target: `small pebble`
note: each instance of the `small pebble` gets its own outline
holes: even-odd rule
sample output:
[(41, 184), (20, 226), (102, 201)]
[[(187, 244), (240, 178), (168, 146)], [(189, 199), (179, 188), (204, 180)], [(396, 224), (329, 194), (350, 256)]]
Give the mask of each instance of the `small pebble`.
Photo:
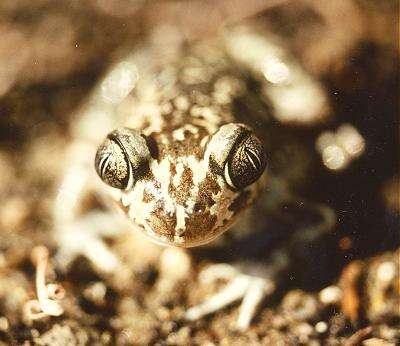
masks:
[(320, 291), (319, 296), (320, 302), (326, 305), (331, 305), (336, 304), (341, 301), (342, 295), (342, 291), (339, 287), (335, 286), (332, 285), (327, 287)]
[(95, 282), (85, 289), (83, 293), (84, 297), (89, 300), (97, 304), (101, 304), (104, 303), (104, 299), (107, 292), (107, 288), (104, 283), (100, 282)]
[(392, 262), (386, 261), (388, 262), (381, 263), (378, 268), (377, 273), (377, 278), (381, 281), (385, 282), (389, 282), (393, 280), (396, 274), (396, 267), (394, 263)]
[(9, 326), (9, 323), (7, 318), (3, 316), (4, 317), (0, 317), (0, 330), (4, 332), (8, 330)]
[(7, 201), (2, 202), (2, 207), (0, 211), (0, 226), (5, 229), (13, 230), (19, 227), (29, 215), (29, 207), (26, 201), (22, 197), (17, 196), (13, 197), (9, 197)]
[(313, 328), (307, 323), (302, 323), (298, 325), (297, 328), (296, 328), (299, 333), (303, 335), (310, 336), (313, 332)]
[(318, 322), (315, 326), (315, 330), (319, 333), (322, 334), (326, 332), (328, 328), (328, 326), (326, 322), (322, 321)]
[(295, 327), (296, 333), (297, 334), (298, 334), (299, 341), (302, 343), (307, 344), (311, 335), (313, 334), (314, 330), (311, 325), (310, 325), (307, 323), (301, 323)]
[(295, 320), (300, 321), (309, 319), (314, 317), (318, 310), (318, 302), (315, 297), (300, 290), (294, 290), (287, 293), (282, 302), (282, 307), (286, 315)]

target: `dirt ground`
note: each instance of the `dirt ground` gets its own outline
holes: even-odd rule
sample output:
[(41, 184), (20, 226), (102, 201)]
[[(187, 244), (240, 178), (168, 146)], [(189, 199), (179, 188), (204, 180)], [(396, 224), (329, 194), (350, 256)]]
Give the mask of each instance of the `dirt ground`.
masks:
[[(0, 345), (344, 345), (383, 346), (400, 344), (400, 299), (399, 266), (400, 248), (398, 83), (399, 79), (398, 1), (340, 0), (325, 2), (314, 0), (292, 1), (288, 0), (246, 1), (212, 1), (40, 0), (1, 0), (0, 6)], [(58, 250), (54, 239), (51, 211), (65, 165), (58, 157), (71, 140), (71, 127), (80, 106), (87, 98), (97, 81), (112, 62), (162, 24), (173, 24), (194, 40), (212, 35), (221, 26), (255, 18), (266, 29), (282, 37), (291, 52), (309, 72), (323, 83), (332, 104), (332, 118), (320, 128), (336, 128), (343, 123), (350, 123), (358, 129), (367, 143), (366, 150), (361, 158), (331, 179), (332, 186), (316, 186), (332, 193), (328, 202), (338, 216), (338, 226), (325, 242), (330, 267), (318, 268), (319, 258), (312, 257), (305, 260), (307, 268), (294, 268), (283, 285), (261, 307), (249, 330), (242, 332), (235, 330), (238, 303), (196, 322), (189, 323), (183, 319), (184, 312), (223, 286), (223, 282), (201, 284), (198, 273), (212, 261), (199, 252), (181, 253), (173, 250), (165, 251), (150, 242), (144, 250), (132, 235), (107, 240), (109, 246), (125, 263), (124, 269), (111, 275), (103, 275), (83, 257), (77, 257), (68, 270), (57, 268), (52, 260)], [(48, 256), (45, 281), (55, 283), (54, 295), (61, 298), (62, 313), (53, 317), (37, 309), (36, 273)], [(180, 264), (177, 272), (169, 270), (171, 262)]]

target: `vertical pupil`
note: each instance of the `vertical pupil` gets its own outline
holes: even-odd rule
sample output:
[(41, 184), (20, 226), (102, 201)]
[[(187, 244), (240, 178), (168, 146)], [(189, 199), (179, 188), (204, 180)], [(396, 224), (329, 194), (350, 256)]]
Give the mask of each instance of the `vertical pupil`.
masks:
[(107, 153), (105, 157), (104, 157), (100, 163), (100, 166), (99, 169), (102, 177), (103, 176), (105, 175), (105, 169), (109, 160), (109, 159), (111, 155), (111, 153)]
[(99, 175), (104, 182), (109, 185), (116, 188), (123, 189), (128, 185), (129, 179), (130, 169), (129, 164), (127, 160), (126, 153), (122, 145), (119, 141), (108, 138), (101, 148), (99, 158), (96, 169)]
[(261, 166), (261, 162), (259, 157), (251, 148), (247, 147), (244, 149), (248, 159), (256, 171), (260, 170)]

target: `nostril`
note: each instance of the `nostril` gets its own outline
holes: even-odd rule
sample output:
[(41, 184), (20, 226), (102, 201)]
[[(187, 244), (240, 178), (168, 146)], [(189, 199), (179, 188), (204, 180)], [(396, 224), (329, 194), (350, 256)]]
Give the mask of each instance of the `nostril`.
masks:
[(201, 213), (205, 211), (205, 207), (204, 203), (198, 202), (196, 202), (193, 208), (193, 211), (196, 213)]

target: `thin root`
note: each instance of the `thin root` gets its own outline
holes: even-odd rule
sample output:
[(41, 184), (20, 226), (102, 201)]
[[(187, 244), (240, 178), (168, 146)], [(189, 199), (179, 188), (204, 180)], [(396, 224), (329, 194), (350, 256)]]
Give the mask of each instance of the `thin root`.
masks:
[(65, 289), (59, 284), (50, 284), (46, 285), (46, 272), (48, 264), (48, 260), (49, 254), (47, 248), (43, 246), (37, 246), (32, 251), (31, 259), (36, 267), (36, 291), (37, 299), (34, 299), (27, 302), (24, 307), (24, 313), (27, 321), (29, 322), (49, 316), (59, 316), (63, 314), (64, 310), (58, 301), (65, 297)]

